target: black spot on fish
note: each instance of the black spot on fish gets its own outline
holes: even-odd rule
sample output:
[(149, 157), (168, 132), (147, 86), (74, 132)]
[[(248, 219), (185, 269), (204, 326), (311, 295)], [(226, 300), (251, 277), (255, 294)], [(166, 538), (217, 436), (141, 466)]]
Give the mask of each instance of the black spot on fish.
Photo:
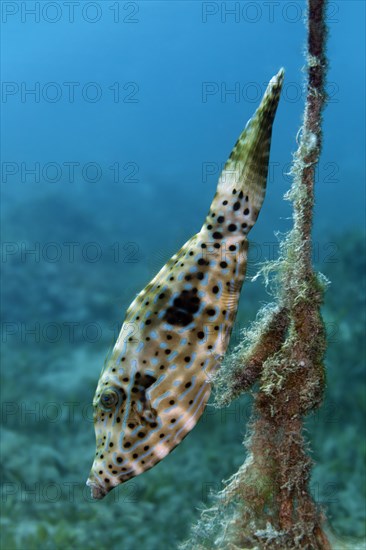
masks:
[(185, 327), (193, 321), (193, 315), (199, 310), (200, 298), (196, 294), (196, 289), (192, 289), (190, 290), (183, 290), (179, 296), (174, 299), (172, 306), (168, 308), (165, 314), (164, 318), (170, 325)]

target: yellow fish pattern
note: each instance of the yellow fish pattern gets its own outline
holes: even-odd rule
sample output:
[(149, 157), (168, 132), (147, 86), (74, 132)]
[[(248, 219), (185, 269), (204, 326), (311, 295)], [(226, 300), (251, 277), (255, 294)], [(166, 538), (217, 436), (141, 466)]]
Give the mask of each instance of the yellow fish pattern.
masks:
[(96, 453), (88, 481), (93, 498), (101, 499), (113, 488), (151, 468), (171, 452), (194, 427), (204, 410), (210, 394), (213, 376), (219, 367), (228, 345), (246, 269), (248, 244), (247, 235), (255, 223), (264, 199), (268, 168), (272, 127), (281, 92), (284, 73), (282, 69), (271, 79), (260, 105), (236, 143), (219, 179), (216, 193), (203, 226), (166, 264), (130, 305), (114, 348), (101, 374), (93, 403), (96, 438)]

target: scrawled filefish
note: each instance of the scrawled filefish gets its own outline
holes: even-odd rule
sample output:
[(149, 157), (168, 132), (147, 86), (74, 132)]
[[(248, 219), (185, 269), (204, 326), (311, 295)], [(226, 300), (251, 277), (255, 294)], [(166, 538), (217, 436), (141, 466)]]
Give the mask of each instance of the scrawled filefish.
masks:
[(241, 287), (245, 276), (248, 245), (247, 235), (257, 219), (265, 194), (273, 122), (280, 96), (284, 73), (282, 69), (271, 79), (260, 105), (236, 143), (219, 179), (217, 190), (203, 226), (166, 264), (130, 305), (114, 348), (101, 374), (93, 403), (97, 450), (88, 481), (94, 499), (103, 498), (112, 488), (153, 467), (177, 446), (195, 425), (202, 414), (210, 394), (212, 378), (220, 364), (227, 347), (235, 318)]

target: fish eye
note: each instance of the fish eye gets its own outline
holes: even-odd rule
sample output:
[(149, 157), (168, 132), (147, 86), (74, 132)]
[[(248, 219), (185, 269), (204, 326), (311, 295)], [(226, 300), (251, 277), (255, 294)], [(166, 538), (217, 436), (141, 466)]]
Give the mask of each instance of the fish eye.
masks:
[(118, 392), (114, 389), (109, 389), (111, 388), (104, 390), (100, 398), (100, 403), (102, 407), (108, 410), (118, 403), (119, 397)]

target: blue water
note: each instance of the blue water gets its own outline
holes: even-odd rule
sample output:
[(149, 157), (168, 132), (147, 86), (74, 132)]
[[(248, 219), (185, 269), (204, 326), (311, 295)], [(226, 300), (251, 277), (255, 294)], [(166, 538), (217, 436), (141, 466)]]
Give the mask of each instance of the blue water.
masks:
[[(253, 276), (263, 260), (276, 258), (278, 236), (291, 228), (291, 207), (282, 197), (292, 183), (288, 174), (304, 106), (303, 72), (305, 39), (304, 2), (163, 2), (152, 1), (46, 2), (2, 2), (2, 162), (3, 372), (3, 548), (124, 548), (173, 548), (186, 537), (206, 494), (207, 483), (219, 488), (221, 480), (230, 476), (246, 457), (241, 445), (250, 402), (244, 399), (223, 415), (210, 409), (200, 424), (176, 451), (154, 469), (117, 490), (119, 498), (111, 496), (99, 504), (90, 501), (84, 487), (94, 453), (94, 436), (89, 407), (105, 356), (130, 302), (163, 263), (200, 227), (214, 193), (219, 172), (240, 132), (258, 105), (269, 79), (284, 65), (286, 72), (284, 89), (274, 126), (267, 196), (258, 222), (251, 234), (252, 247), (249, 274)], [(363, 358), (362, 297), (365, 178), (365, 74), (364, 1), (329, 2), (328, 85), (329, 102), (324, 115), (324, 146), (317, 175), (314, 229), (314, 262), (331, 281), (323, 311), (330, 331), (328, 394), (325, 417), (312, 425), (312, 439), (318, 463), (313, 475), (320, 502), (331, 509), (331, 525), (338, 536), (361, 537), (363, 509), (360, 433), (365, 404), (360, 385)], [(260, 283), (246, 283), (232, 343), (240, 342), (240, 328), (254, 318), (260, 304), (270, 299)], [(327, 483), (334, 483), (330, 498)], [(68, 482), (76, 491), (70, 496)]]

